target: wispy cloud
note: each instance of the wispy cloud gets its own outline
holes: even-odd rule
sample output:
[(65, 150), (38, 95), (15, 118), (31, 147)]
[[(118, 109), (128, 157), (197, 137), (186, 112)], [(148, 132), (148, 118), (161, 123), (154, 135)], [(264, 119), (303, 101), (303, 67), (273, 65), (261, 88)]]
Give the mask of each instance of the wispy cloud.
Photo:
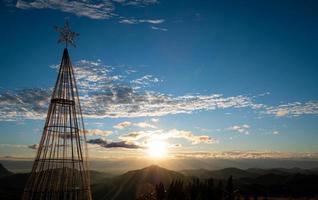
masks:
[(174, 129), (167, 130), (163, 130), (159, 129), (160, 130), (142, 131), (137, 131), (131, 132), (127, 134), (122, 135), (118, 138), (124, 141), (130, 141), (128, 142), (143, 140), (141, 143), (147, 143), (148, 140), (167, 140), (173, 138), (185, 139), (186, 140), (192, 144), (206, 143), (209, 144), (217, 143), (218, 142), (216, 139), (206, 135), (196, 135), (190, 131)]
[(0, 144), (0, 147), (7, 147), (20, 148), (24, 148), (28, 147), (28, 145), (20, 144)]
[(151, 29), (161, 31), (168, 31), (168, 29), (166, 28), (159, 27), (155, 26), (151, 26)]
[[(83, 109), (84, 116), (88, 118), (101, 118), (110, 117), (112, 118), (125, 117), (163, 116), (164, 115), (184, 113), (191, 113), (195, 111), (210, 110), (230, 108), (258, 108), (260, 104), (255, 104), (250, 97), (240, 95), (229, 97), (225, 97), (221, 94), (201, 95), (192, 95), (174, 96), (158, 92), (136, 90), (133, 85), (138, 84), (151, 84), (148, 82), (156, 83), (158, 80), (149, 75), (143, 76), (142, 78), (134, 80), (134, 84), (128, 82), (124, 80), (124, 75), (115, 73), (114, 67), (104, 65), (99, 61), (92, 61), (82, 60), (76, 63), (75, 71), (80, 92), (80, 98)], [(0, 91), (0, 120), (4, 121), (12, 120), (35, 119), (44, 119), (47, 111), (47, 108), (51, 94), (51, 89), (39, 89), (35, 88), (31, 89)]]
[(140, 78), (132, 80), (129, 85), (124, 79), (123, 81), (124, 75), (120, 74), (114, 74), (114, 70), (112, 67), (103, 65), (100, 61), (96, 62), (83, 60), (79, 64), (75, 71), (80, 89), (88, 94), (81, 94), (81, 100), (84, 110), (84, 114), (86, 117), (97, 118), (110, 117), (114, 118), (121, 117), (163, 116), (163, 115), (183, 113), (191, 113), (194, 111), (230, 108), (241, 108), (248, 107), (253, 108), (258, 108), (262, 105), (252, 102), (251, 98), (241, 95), (230, 97), (225, 97), (221, 94), (201, 95), (195, 95), (173, 96), (158, 92), (136, 90), (136, 86), (154, 84), (160, 82), (160, 80), (152, 75), (145, 75)]
[[(177, 96), (158, 92), (150, 91), (152, 85), (161, 81), (161, 80), (149, 74), (133, 80), (124, 68), (119, 71), (117, 67), (105, 65), (99, 60), (95, 61), (81, 60), (75, 64), (75, 73), (77, 80), (84, 117), (89, 118), (104, 118), (108, 117), (112, 118), (129, 117), (153, 117), (185, 113), (189, 114), (194, 112), (205, 111), (211, 111), (221, 109), (241, 109), (243, 108), (257, 110), (257, 113), (262, 113), (268, 115), (283, 116), (318, 115), (318, 102), (295, 103), (280, 105), (275, 107), (256, 103), (254, 98), (242, 95), (232, 96), (225, 96), (221, 94), (190, 94)], [(52, 90), (49, 88), (34, 88), (30, 89), (10, 90), (0, 89), (0, 120), (3, 121), (31, 119), (43, 119), (45, 118)], [(139, 85), (147, 85), (150, 89), (146, 90)]]
[(166, 20), (162, 19), (143, 19), (139, 20), (140, 23), (144, 23), (155, 24), (160, 24), (164, 22)]
[(145, 6), (155, 4), (159, 2), (158, 0), (113, 0), (111, 1), (115, 2), (125, 5), (141, 6)]
[(113, 133), (112, 131), (108, 130), (92, 129), (86, 129), (85, 132), (87, 136), (103, 136), (105, 137)]
[(127, 141), (111, 142), (106, 142), (108, 141), (102, 138), (98, 138), (96, 139), (92, 139), (87, 141), (88, 144), (93, 144), (98, 145), (104, 148), (121, 148), (134, 149), (138, 149), (142, 148), (141, 146), (131, 143), (125, 142)]
[(151, 118), (150, 121), (155, 122), (159, 122), (159, 119), (157, 118)]
[(210, 158), (215, 159), (317, 159), (318, 157), (318, 153), (316, 152), (299, 152), (295, 153), (295, 152), (273, 151), (254, 151), (250, 150), (252, 151), (235, 151), (207, 152), (201, 151), (203, 152), (194, 152), (196, 151), (188, 152), (182, 152), (176, 153), (175, 157), (182, 158), (189, 158), (206, 159)]
[(135, 123), (134, 125), (141, 128), (158, 128), (156, 126), (145, 122), (138, 122), (140, 123)]
[(308, 101), (310, 102), (305, 102), (303, 103), (297, 102), (279, 105), (275, 107), (273, 106), (268, 106), (266, 109), (265, 113), (267, 114), (274, 115), (278, 117), (285, 117), (283, 116), (295, 117), (303, 115), (318, 115), (318, 102), (316, 101)]
[(279, 133), (279, 131), (273, 131), (272, 134), (274, 135), (278, 135)]
[(149, 135), (154, 132), (144, 131), (133, 131), (135, 132), (131, 132), (127, 134), (125, 134), (120, 136), (119, 139), (126, 141), (136, 141), (149, 136)]
[[(82, 0), (78, 1), (72, 0), (74, 1), (64, 0), (38, 0), (28, 1), (18, 0), (15, 6), (20, 9), (52, 9), (74, 14), (78, 16), (82, 16), (87, 17), (93, 19), (108, 19), (115, 16), (119, 16), (115, 12), (116, 3), (125, 6), (133, 5), (134, 6), (146, 6), (158, 3), (156, 0), (110, 0), (90, 1)], [(156, 22), (152, 20), (147, 23)]]
[(250, 125), (244, 124), (242, 125), (235, 125), (228, 128), (228, 130), (238, 132), (236, 133), (241, 133), (246, 135), (250, 135), (249, 134)]
[(133, 19), (123, 19), (119, 21), (119, 23), (124, 24), (136, 24), (139, 22), (137, 20)]
[(37, 150), (39, 146), (38, 144), (32, 144), (34, 145), (29, 145), (28, 148), (32, 149)]
[(196, 135), (194, 134), (190, 131), (180, 130), (176, 129), (172, 129), (168, 131), (167, 136), (169, 138), (183, 138), (187, 140), (193, 144), (205, 143), (210, 144), (216, 143), (218, 142), (216, 139), (206, 135)]
[(141, 87), (145, 87), (155, 83), (161, 82), (163, 81), (156, 77), (155, 77), (152, 75), (145, 75), (141, 77), (133, 80), (131, 82), (132, 86), (136, 89), (140, 89)]
[(10, 90), (4, 91), (0, 91), (0, 120), (3, 121), (21, 120), (26, 119), (43, 119), (47, 110), (47, 105), (49, 101), (52, 91), (49, 89), (34, 88), (34, 89)]
[(126, 122), (122, 122), (115, 125), (114, 126), (115, 129), (123, 129), (127, 127), (129, 127), (133, 125), (133, 123), (128, 121), (124, 121)]
[(100, 1), (96, 3), (92, 3), (91, 1), (79, 1), (57, 0), (35, 0), (30, 2), (28, 1), (17, 0), (16, 7), (22, 9), (52, 9), (70, 13), (80, 16), (88, 17), (92, 19), (107, 19), (113, 16), (114, 6), (112, 2), (110, 1)]
[(121, 17), (123, 18), (118, 21), (120, 22), (118, 23), (131, 25), (134, 24), (146, 23), (151, 24), (160, 24), (164, 22), (166, 20), (162, 19), (141, 19), (129, 18), (125, 18)]
[(124, 121), (124, 122), (119, 123), (113, 126), (116, 129), (123, 129), (129, 127), (134, 126), (142, 128), (157, 128), (156, 126), (145, 122), (133, 123), (128, 121)]
[(102, 64), (100, 60), (95, 61), (85, 60), (81, 60), (77, 62), (76, 61), (76, 66), (74, 68), (79, 88), (82, 93), (97, 92), (95, 91), (106, 90), (111, 90), (112, 87), (114, 82), (119, 81), (123, 79), (124, 75), (118, 72), (114, 75), (114, 66), (111, 66)]
[(141, 93), (134, 91), (130, 86), (121, 86), (119, 87), (113, 87), (110, 93), (101, 93), (93, 94), (90, 96), (82, 97), (82, 102), (84, 109), (84, 113), (86, 117), (99, 118), (109, 117), (113, 118), (122, 117), (133, 117), (156, 116), (162, 116), (172, 114), (187, 113), (191, 113), (195, 111), (210, 110), (230, 108), (245, 108), (249, 107), (254, 109), (255, 105), (249, 97), (244, 96), (224, 97), (220, 94), (202, 95), (197, 95), (173, 96), (161, 93), (149, 91), (141, 92)]

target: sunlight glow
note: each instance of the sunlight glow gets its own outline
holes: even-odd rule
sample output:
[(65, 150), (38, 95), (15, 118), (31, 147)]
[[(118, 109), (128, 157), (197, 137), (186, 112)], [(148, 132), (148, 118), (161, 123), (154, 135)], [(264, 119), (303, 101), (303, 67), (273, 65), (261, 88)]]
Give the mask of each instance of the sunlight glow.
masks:
[(156, 159), (165, 157), (167, 154), (167, 144), (165, 142), (161, 141), (151, 141), (148, 146), (147, 153), (148, 151), (148, 155), (152, 158), (154, 158)]

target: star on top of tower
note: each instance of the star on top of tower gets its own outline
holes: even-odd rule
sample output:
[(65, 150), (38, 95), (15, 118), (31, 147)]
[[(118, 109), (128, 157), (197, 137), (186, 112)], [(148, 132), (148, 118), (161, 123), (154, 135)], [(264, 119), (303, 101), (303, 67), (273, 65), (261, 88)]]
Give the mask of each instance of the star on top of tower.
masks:
[(69, 44), (75, 47), (76, 47), (75, 42), (75, 37), (79, 36), (79, 34), (71, 30), (69, 25), (67, 21), (66, 21), (63, 27), (59, 27), (55, 26), (55, 30), (60, 33), (59, 40), (58, 38), (58, 43), (65, 43), (67, 48), (68, 44)]

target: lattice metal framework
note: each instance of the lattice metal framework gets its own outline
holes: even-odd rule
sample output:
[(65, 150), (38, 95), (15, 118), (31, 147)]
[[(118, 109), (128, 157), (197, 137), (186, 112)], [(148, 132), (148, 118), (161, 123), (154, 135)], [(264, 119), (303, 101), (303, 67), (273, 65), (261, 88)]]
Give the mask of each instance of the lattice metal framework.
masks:
[(51, 200), (56, 199), (60, 200), (64, 199), (71, 200), (91, 200), (90, 180), (87, 163), (87, 148), (85, 132), (80, 103), (73, 69), (67, 49), (65, 47), (57, 79), (54, 89), (48, 111), (43, 133), (32, 170), (31, 174), (27, 182), (22, 199), (25, 200), (36, 200), (40, 199)]

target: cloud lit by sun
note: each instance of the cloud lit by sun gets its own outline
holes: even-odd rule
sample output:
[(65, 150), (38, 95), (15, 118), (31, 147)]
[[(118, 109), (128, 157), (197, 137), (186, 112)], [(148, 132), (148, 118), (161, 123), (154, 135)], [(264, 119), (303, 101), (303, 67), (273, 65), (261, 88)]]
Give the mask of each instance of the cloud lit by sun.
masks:
[(147, 153), (150, 158), (154, 159), (158, 159), (163, 158), (167, 156), (168, 150), (166, 142), (158, 140), (154, 141), (152, 141), (148, 144)]

